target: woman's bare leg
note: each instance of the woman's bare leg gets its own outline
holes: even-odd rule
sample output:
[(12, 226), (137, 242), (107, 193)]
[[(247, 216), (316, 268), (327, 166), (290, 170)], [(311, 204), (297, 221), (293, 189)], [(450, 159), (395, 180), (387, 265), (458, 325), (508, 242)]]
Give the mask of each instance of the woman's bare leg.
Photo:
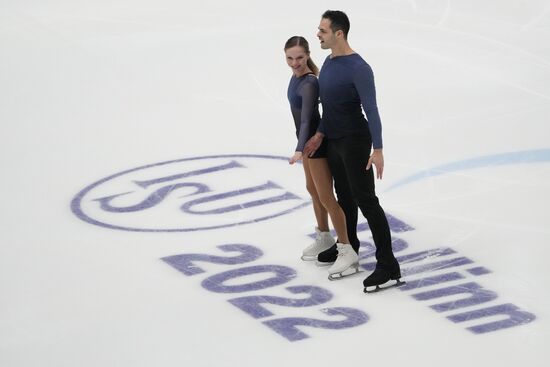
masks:
[(334, 195), (333, 188), (333, 179), (326, 159), (322, 158), (316, 159), (308, 159), (308, 164), (304, 164), (304, 168), (309, 168), (309, 174), (313, 181), (318, 199), (327, 212), (335, 229), (340, 243), (349, 244), (345, 216)]
[(303, 157), (303, 164), (306, 181), (306, 188), (310, 195), (311, 196), (318, 229), (322, 232), (329, 232), (328, 215), (327, 211), (321, 202), (318, 194), (316, 188), (311, 172), (310, 163), (312, 160), (306, 157)]

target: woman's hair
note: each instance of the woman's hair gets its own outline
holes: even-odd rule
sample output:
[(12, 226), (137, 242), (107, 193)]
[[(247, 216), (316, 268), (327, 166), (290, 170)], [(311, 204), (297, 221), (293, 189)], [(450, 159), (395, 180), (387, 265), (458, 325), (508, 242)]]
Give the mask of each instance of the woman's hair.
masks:
[[(300, 36), (294, 36), (290, 38), (289, 38), (285, 44), (284, 50), (287, 51), (286, 50), (295, 46), (299, 46), (303, 48), (305, 52), (308, 56), (310, 55), (309, 45), (307, 41), (304, 37)], [(319, 73), (319, 69), (318, 68), (310, 57), (308, 57), (307, 64), (308, 68), (316, 75), (320, 74)]]

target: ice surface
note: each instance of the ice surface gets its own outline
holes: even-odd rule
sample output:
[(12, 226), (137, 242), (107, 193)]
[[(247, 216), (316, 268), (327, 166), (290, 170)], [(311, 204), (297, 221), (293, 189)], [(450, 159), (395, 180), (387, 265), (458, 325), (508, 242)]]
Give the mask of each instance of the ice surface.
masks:
[[(549, 230), (550, 158), (550, 2), (542, 1), (451, 0), (303, 2), (120, 0), (90, 1), (3, 1), (0, 5), (0, 154), (2, 205), (0, 221), (0, 366), (220, 366), (465, 365), (540, 366), (547, 365), (550, 309), (548, 257)], [(291, 35), (303, 35), (310, 41), (314, 60), (320, 66), (327, 53), (318, 47), (315, 35), (321, 13), (336, 6), (347, 12), (351, 20), (350, 44), (374, 69), (384, 134), (385, 180), (377, 182), (380, 199), (391, 220), (395, 247), (410, 286), (365, 296), (360, 285), (366, 273), (329, 283), (326, 269), (299, 260), (302, 248), (309, 245), (315, 224), (300, 165), (289, 166), (284, 159), (291, 155), (296, 141), (285, 91), (291, 74), (281, 48)], [(362, 266), (367, 272), (373, 263), (370, 234), (361, 222)], [(285, 337), (274, 330), (282, 318), (310, 320)], [(474, 327), (509, 319), (511, 327), (496, 329)], [(514, 317), (488, 316), (499, 305)], [(256, 304), (260, 298), (278, 305)], [(111, 211), (100, 209), (101, 198)]]

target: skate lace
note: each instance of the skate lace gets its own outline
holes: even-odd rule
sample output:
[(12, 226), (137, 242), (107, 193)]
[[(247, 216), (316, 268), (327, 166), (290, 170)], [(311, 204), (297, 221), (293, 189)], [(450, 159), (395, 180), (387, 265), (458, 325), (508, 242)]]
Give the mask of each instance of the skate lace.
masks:
[(342, 250), (344, 251), (338, 251), (337, 256), (338, 257), (346, 255), (349, 251)]

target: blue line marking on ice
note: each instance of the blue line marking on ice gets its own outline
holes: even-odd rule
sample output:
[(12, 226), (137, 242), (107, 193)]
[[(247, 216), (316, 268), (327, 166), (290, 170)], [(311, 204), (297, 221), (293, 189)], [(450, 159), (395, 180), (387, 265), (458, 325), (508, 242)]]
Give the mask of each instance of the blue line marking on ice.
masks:
[(538, 150), (531, 150), (505, 153), (483, 156), (445, 164), (428, 169), (423, 170), (415, 174), (401, 180), (389, 187), (386, 191), (390, 191), (396, 188), (407, 185), (413, 182), (427, 178), (450, 173), (476, 168), (507, 165), (515, 164), (549, 162), (550, 160), (550, 149), (540, 149)]

